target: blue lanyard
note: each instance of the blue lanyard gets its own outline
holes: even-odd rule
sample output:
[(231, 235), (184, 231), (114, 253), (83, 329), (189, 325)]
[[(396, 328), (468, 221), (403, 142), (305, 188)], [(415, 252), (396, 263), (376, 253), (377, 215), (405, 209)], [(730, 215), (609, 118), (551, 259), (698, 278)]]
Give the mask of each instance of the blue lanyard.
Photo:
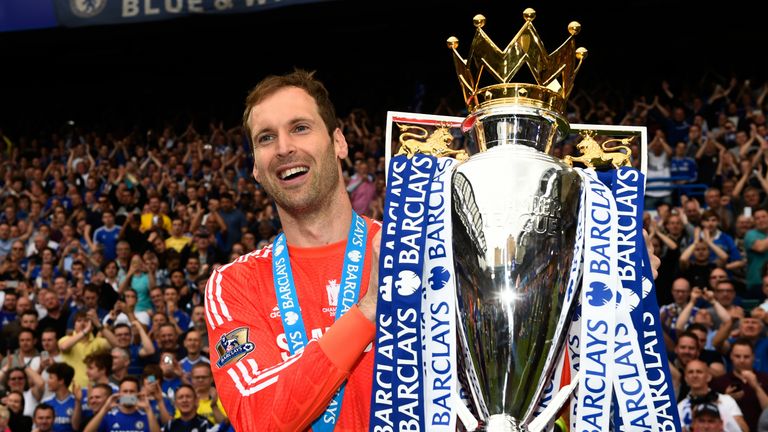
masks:
[[(282, 232), (275, 240), (273, 244), (273, 279), (282, 322), (288, 345), (289, 351), (292, 355), (306, 346), (308, 340), (297, 295), (286, 242), (285, 236)], [(351, 224), (347, 240), (335, 318), (336, 321), (353, 306), (357, 303), (362, 279), (366, 249), (367, 226), (365, 220), (353, 211)], [(339, 415), (343, 398), (345, 383), (343, 383), (325, 411), (313, 424), (313, 431), (317, 432), (333, 430)]]

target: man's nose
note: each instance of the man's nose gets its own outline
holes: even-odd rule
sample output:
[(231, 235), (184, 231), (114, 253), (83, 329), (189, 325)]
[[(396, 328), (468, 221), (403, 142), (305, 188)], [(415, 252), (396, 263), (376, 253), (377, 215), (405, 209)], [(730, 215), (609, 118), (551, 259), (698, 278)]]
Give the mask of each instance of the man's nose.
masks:
[(287, 132), (280, 132), (278, 136), (277, 147), (277, 151), (279, 155), (288, 155), (295, 152), (295, 139), (291, 133)]

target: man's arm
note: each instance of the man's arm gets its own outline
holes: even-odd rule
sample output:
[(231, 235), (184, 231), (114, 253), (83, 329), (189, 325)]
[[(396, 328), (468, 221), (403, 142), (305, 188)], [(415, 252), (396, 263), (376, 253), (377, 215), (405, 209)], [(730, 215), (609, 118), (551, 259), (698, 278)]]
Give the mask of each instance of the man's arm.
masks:
[(760, 239), (758, 237), (758, 232), (754, 230), (749, 230), (745, 236), (745, 249), (755, 251), (753, 252), (762, 253), (768, 250), (768, 237)]
[(210, 397), (212, 413), (217, 424), (224, 423), (222, 422), (228, 421), (227, 415), (219, 408), (219, 403), (218, 393), (215, 387), (212, 387), (210, 392), (212, 397)]
[[(154, 413), (149, 404), (147, 397), (145, 393), (141, 393), (139, 396), (139, 401), (137, 407), (141, 409), (146, 413), (148, 421), (147, 421), (149, 428), (149, 432), (160, 432), (160, 426), (156, 417)], [(162, 399), (158, 401), (158, 405), (164, 405), (164, 401)]]
[(689, 301), (683, 309), (679, 312), (675, 325), (675, 329), (678, 334), (682, 333), (687, 328), (689, 320), (696, 303), (698, 299), (702, 297), (702, 292), (700, 288), (694, 287), (691, 293)]
[(763, 410), (768, 407), (768, 396), (759, 381), (754, 371), (745, 371), (740, 372), (741, 377), (746, 380), (747, 384), (754, 390), (760, 406), (760, 409)]
[[(330, 327), (318, 341), (310, 341), (303, 350), (285, 359), (275, 342), (275, 337), (267, 318), (254, 313), (255, 303), (244, 297), (242, 287), (255, 284), (254, 275), (234, 267), (225, 266), (214, 271), (207, 285), (206, 314), (211, 355), (211, 364), (218, 392), (235, 430), (304, 430), (325, 410), (336, 391), (349, 374), (375, 336), (375, 326), (361, 311), (362, 307), (354, 306)], [(226, 334), (240, 329), (248, 329), (249, 342), (253, 343), (254, 349), (241, 358), (218, 365), (222, 358), (214, 348)], [(378, 274), (373, 263), (378, 261), (378, 255), (366, 259), (366, 267), (371, 268), (368, 290), (377, 291)], [(375, 297), (375, 293), (363, 298)]]
[(102, 421), (107, 413), (116, 403), (119, 397), (119, 393), (111, 394), (99, 411), (95, 413), (94, 417), (92, 418), (82, 432), (97, 432)]
[(155, 348), (153, 343), (143, 326), (138, 320), (134, 320), (132, 323), (133, 328), (136, 328), (139, 334), (141, 343), (141, 347), (138, 353), (140, 357), (146, 357), (155, 354)]
[[(219, 395), (236, 430), (304, 430), (322, 413), (337, 390), (375, 335), (375, 327), (354, 307), (331, 326), (321, 339), (323, 345), (314, 340), (310, 341), (302, 351), (283, 360), (279, 349), (275, 343), (275, 337), (265, 320), (253, 319), (254, 313), (241, 306), (247, 303), (238, 304), (225, 287), (220, 300), (208, 299), (207, 306), (212, 369)], [(253, 343), (254, 349), (242, 358), (218, 366), (217, 362), (222, 359), (214, 348), (223, 336), (241, 328), (248, 328), (249, 342)], [(222, 314), (222, 306), (227, 307), (232, 320)], [(345, 353), (333, 352), (338, 347), (344, 347)], [(220, 274), (218, 269), (210, 278), (217, 278)], [(221, 285), (227, 285), (226, 275), (221, 281)], [(361, 325), (368, 325), (368, 329), (361, 331)], [(331, 352), (324, 351), (323, 346), (330, 347)], [(245, 413), (261, 413), (256, 417)], [(241, 286), (246, 281), (238, 281), (236, 285)], [(247, 323), (237, 318), (249, 319)], [(351, 362), (344, 361), (351, 358)]]
[[(44, 393), (45, 387), (45, 383), (43, 379), (39, 373), (30, 366), (27, 366), (25, 369), (26, 376), (30, 385), (30, 389), (33, 397), (38, 401), (41, 400)], [(42, 366), (42, 359), (41, 364)]]
[(60, 339), (58, 343), (60, 350), (64, 352), (68, 352), (74, 345), (82, 339), (87, 337), (91, 331), (92, 327), (91, 321), (89, 320), (86, 325), (86, 328), (81, 332), (75, 332), (70, 336), (66, 336)]
[(83, 396), (81, 387), (78, 384), (74, 383), (72, 387), (74, 399), (74, 409), (70, 421), (71, 425), (74, 430), (79, 430), (81, 425), (82, 417), (82, 398)]

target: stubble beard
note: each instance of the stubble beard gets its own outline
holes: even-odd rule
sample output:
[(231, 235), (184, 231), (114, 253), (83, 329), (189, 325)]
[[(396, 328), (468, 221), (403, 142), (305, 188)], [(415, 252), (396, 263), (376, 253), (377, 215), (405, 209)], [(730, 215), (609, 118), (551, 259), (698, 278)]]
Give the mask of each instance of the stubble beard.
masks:
[(331, 144), (328, 150), (307, 175), (311, 176), (308, 183), (304, 185), (298, 190), (286, 189), (279, 187), (276, 182), (267, 181), (261, 182), (264, 189), (274, 200), (279, 209), (293, 215), (303, 215), (316, 213), (330, 207), (329, 203), (331, 202), (340, 181), (338, 170), (338, 163)]

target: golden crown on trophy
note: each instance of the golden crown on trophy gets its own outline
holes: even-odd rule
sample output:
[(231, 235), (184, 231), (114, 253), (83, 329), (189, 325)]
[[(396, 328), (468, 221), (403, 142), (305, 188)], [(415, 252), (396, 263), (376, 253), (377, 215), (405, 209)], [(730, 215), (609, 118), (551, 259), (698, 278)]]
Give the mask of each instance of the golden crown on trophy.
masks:
[[(532, 8), (527, 8), (523, 13), (525, 23), (504, 50), (499, 49), (483, 30), (486, 18), (482, 15), (477, 15), (472, 19), (476, 30), (466, 61), (458, 52), (458, 39), (452, 36), (447, 41), (448, 47), (454, 52), (454, 62), (467, 107), (471, 113), (481, 107), (498, 104), (513, 104), (526, 105), (564, 113), (567, 99), (572, 89), (575, 77), (587, 53), (585, 47), (576, 48), (574, 38), (580, 31), (581, 26), (576, 20), (567, 25), (570, 35), (562, 45), (549, 55), (533, 23), (536, 13)], [(535, 83), (525, 83), (511, 82), (524, 64), (528, 66)]]

